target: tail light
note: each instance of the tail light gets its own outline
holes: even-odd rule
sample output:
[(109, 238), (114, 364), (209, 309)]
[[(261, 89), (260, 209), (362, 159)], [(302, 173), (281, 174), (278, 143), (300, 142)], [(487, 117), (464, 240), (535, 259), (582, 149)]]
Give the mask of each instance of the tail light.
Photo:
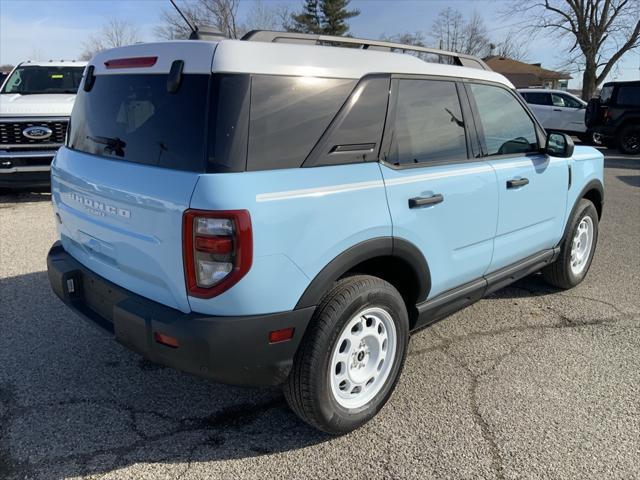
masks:
[(234, 286), (251, 268), (253, 251), (251, 222), (249, 212), (245, 210), (219, 211), (186, 210), (183, 219), (183, 248), (185, 275), (188, 295), (201, 298), (210, 298), (218, 295)]

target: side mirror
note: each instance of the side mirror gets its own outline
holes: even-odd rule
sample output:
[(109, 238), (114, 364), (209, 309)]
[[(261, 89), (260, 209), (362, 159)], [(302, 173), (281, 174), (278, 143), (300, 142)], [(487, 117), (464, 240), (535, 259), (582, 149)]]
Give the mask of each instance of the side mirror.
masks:
[(549, 132), (547, 136), (545, 148), (545, 153), (552, 156), (563, 158), (567, 158), (572, 156), (574, 151), (574, 143), (570, 136), (566, 134), (557, 132)]

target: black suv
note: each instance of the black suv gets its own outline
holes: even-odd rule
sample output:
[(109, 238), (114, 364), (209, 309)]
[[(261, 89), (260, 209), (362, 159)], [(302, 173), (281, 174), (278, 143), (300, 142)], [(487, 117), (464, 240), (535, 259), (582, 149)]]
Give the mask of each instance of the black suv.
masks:
[(640, 153), (640, 81), (629, 81), (627, 82), (609, 82), (604, 84), (599, 97), (592, 98), (587, 107), (585, 115), (585, 123), (595, 139), (610, 148), (618, 148), (624, 153), (636, 155)]

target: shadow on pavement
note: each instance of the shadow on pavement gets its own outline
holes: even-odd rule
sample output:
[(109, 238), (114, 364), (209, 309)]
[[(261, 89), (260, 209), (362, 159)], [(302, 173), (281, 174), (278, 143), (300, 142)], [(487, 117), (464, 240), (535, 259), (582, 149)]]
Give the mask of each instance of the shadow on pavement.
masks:
[(640, 170), (640, 158), (624, 157), (614, 157), (616, 158), (605, 157), (604, 166), (608, 168), (629, 169)]
[(151, 363), (124, 349), (109, 336), (88, 325), (65, 306), (50, 292), (45, 271), (0, 280), (0, 430), (0, 478), (63, 478), (104, 473), (139, 462), (183, 463), (243, 458), (298, 449), (331, 439), (300, 421), (288, 408), (279, 388), (251, 389), (219, 385)]
[(618, 179), (627, 184), (631, 186), (638, 187), (640, 187), (640, 176), (637, 175), (633, 176), (629, 175), (629, 176), (625, 175), (623, 176), (617, 176)]
[(51, 196), (50, 189), (46, 188), (40, 188), (42, 189), (24, 190), (12, 190), (0, 189), (0, 204), (5, 203), (14, 203), (51, 201)]

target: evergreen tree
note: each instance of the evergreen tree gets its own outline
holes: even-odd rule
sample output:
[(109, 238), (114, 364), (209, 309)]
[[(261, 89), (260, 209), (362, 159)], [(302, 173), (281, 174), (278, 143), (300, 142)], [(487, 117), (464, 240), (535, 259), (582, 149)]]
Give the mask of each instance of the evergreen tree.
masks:
[(346, 10), (350, 0), (306, 0), (301, 13), (291, 15), (292, 23), (287, 29), (295, 32), (334, 35), (341, 36), (347, 34), (349, 29), (347, 20), (360, 14), (359, 10)]
[(360, 10), (346, 10), (350, 0), (322, 0), (321, 4), (322, 20), (322, 33), (329, 35), (341, 36), (347, 34), (349, 30), (349, 26), (347, 20), (360, 14)]
[(322, 33), (321, 15), (320, 6), (320, 0), (305, 0), (305, 4), (301, 13), (291, 15), (292, 23), (288, 29), (289, 31), (304, 33), (313, 33), (317, 34)]

